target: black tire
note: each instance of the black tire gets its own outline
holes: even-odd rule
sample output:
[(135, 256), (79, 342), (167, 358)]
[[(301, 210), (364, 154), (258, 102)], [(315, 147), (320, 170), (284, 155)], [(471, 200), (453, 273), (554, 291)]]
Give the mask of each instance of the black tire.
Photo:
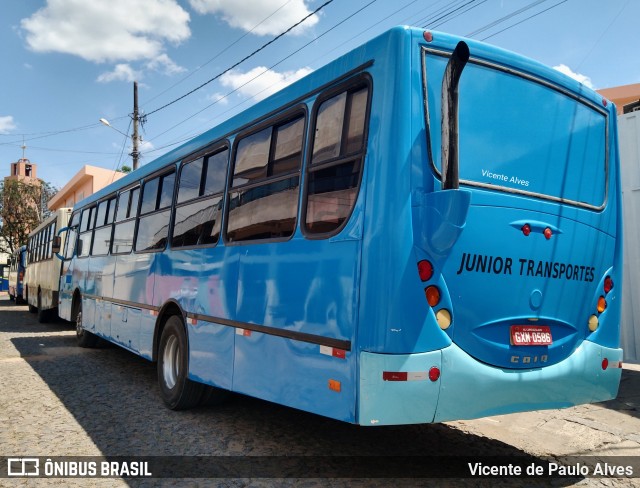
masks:
[(81, 301), (78, 306), (78, 312), (76, 318), (76, 341), (78, 346), (84, 348), (93, 348), (97, 346), (99, 342), (99, 337), (83, 328), (82, 325), (82, 306)]
[(161, 397), (166, 406), (173, 410), (182, 410), (194, 407), (200, 403), (205, 392), (205, 385), (189, 380), (187, 376), (188, 372), (188, 347), (186, 335), (183, 323), (180, 317), (174, 315), (169, 318), (163, 330), (158, 351), (157, 371)]
[(41, 323), (47, 323), (49, 320), (50, 314), (50, 310), (43, 310), (42, 308), (42, 304), (41, 295), (42, 294), (38, 293), (38, 299), (37, 303), (38, 303), (37, 309), (38, 317), (38, 322)]

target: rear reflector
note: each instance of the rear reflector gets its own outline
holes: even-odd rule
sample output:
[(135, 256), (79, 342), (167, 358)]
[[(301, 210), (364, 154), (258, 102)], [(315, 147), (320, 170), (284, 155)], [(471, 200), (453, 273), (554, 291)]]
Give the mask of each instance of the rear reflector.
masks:
[(320, 353), (325, 355), (332, 356), (338, 358), (345, 359), (346, 357), (346, 351), (344, 350), (321, 345), (320, 348)]
[(383, 381), (424, 381), (428, 378), (430, 378), (430, 373), (425, 372), (391, 372), (385, 371), (382, 376)]
[(432, 367), (429, 371), (429, 379), (433, 382), (437, 381), (438, 380), (440, 376), (440, 372), (439, 368), (435, 367)]
[(328, 384), (330, 390), (337, 392), (341, 392), (341, 382), (337, 381), (338, 380), (329, 379)]

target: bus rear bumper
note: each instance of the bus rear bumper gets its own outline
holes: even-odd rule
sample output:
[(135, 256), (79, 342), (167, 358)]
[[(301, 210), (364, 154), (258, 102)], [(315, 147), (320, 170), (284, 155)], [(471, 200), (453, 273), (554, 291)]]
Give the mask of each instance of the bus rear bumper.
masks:
[[(360, 356), (360, 393), (358, 407), (358, 423), (363, 426), (429, 423), (476, 418), (517, 412), (561, 408), (608, 400), (616, 397), (621, 376), (622, 349), (605, 348), (589, 341), (584, 341), (565, 361), (542, 368), (514, 370), (498, 368), (479, 362), (454, 344), (438, 351), (404, 355), (381, 354), (362, 352)], [(440, 370), (440, 377), (434, 381), (428, 376), (432, 367)], [(603, 370), (603, 359), (609, 363)]]
[[(442, 372), (440, 394), (434, 421), (439, 422), (451, 420), (469, 419), (525, 411), (564, 408), (580, 404), (609, 400), (616, 397), (621, 376), (622, 349), (606, 348), (589, 341), (585, 341), (564, 361), (547, 367), (522, 370), (510, 370), (493, 367), (477, 361), (454, 344), (442, 350)], [(603, 363), (606, 358), (608, 364)]]

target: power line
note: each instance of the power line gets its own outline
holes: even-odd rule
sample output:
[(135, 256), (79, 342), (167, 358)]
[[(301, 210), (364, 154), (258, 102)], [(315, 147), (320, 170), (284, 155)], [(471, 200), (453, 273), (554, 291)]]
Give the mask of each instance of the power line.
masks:
[(333, 2), (333, 0), (328, 0), (314, 11), (312, 12), (280, 34), (276, 36), (266, 43), (233, 65), (212, 78), (208, 80), (192, 90), (168, 103), (148, 113), (147, 116), (155, 113), (181, 100), (219, 78), (226, 73), (230, 71), (245, 61), (249, 59), (266, 48), (277, 40), (282, 37), (314, 15), (324, 8), (326, 6)]
[[(442, 21), (436, 24), (434, 24), (429, 28), (435, 29), (460, 16), (465, 14), (487, 2), (489, 0), (482, 0), (481, 2), (471, 6), (465, 10), (442, 20)], [(473, 2), (469, 2), (461, 7), (462, 8), (466, 7)], [(450, 15), (454, 13), (455, 11), (448, 14)], [(459, 10), (461, 9), (456, 9)]]
[(484, 41), (516, 26), (521, 24), (526, 21), (538, 16), (562, 4), (567, 2), (569, 0), (563, 0), (558, 3), (549, 7), (526, 18), (501, 30), (481, 39), (483, 41)]
[(145, 101), (144, 103), (148, 103), (156, 99), (176, 86), (182, 83), (229, 50), (235, 45), (250, 34), (257, 28), (272, 17), (292, 1), (293, 0), (288, 0), (279, 7), (268, 16), (255, 25), (241, 36), (220, 51), (214, 56), (202, 64), (169, 87), (150, 99)]
[(298, 53), (327, 34), (370, 6), (378, 0), (371, 0), (371, 1), (339, 22), (296, 50), (290, 53), (272, 65), (264, 71), (254, 77), (243, 84), (230, 91), (210, 104), (206, 106), (169, 128), (154, 137), (155, 138), (159, 137), (170, 131), (211, 107), (248, 84), (274, 68), (292, 56)]

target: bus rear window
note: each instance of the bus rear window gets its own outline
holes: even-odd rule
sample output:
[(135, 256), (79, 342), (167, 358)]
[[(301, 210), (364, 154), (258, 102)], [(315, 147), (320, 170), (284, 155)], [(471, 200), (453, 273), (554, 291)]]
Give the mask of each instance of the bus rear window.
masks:
[[(525, 193), (533, 196), (596, 209), (603, 207), (606, 199), (607, 165), (606, 151), (607, 139), (605, 111), (556, 87), (520, 74), (470, 61), (462, 75), (459, 88), (459, 154), (461, 183)], [(440, 90), (442, 75), (448, 58), (427, 53), (428, 98), (432, 146), (436, 169), (440, 170)]]

